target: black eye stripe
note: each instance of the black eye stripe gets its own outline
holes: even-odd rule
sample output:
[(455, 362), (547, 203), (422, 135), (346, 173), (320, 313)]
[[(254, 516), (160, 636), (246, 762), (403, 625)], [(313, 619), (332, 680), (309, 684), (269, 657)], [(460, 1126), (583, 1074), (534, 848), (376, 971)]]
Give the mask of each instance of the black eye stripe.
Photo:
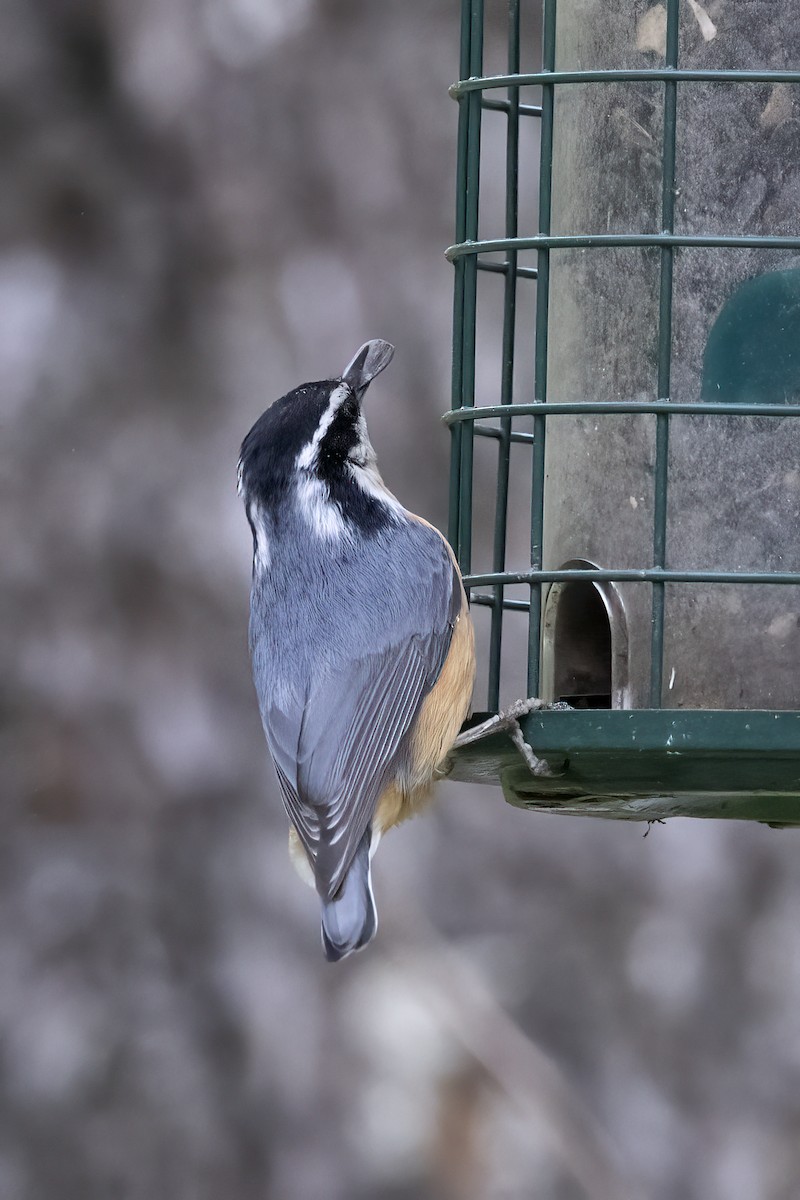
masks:
[(324, 434), (320, 447), (320, 457), (332, 458), (343, 457), (358, 443), (357, 423), (359, 410), (354, 397), (349, 398), (341, 405), (329, 427)]
[(342, 418), (352, 423), (357, 421), (359, 413), (359, 407), (354, 394), (350, 392), (345, 400), (340, 407), (337, 418)]

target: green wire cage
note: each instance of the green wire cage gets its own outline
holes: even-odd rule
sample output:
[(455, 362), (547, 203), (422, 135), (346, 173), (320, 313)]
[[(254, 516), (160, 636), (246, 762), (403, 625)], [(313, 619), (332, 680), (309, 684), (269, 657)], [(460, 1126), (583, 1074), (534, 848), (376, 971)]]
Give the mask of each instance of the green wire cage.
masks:
[(454, 777), (502, 784), (507, 800), (524, 807), (638, 819), (683, 815), (748, 818), (779, 824), (800, 824), (800, 271), (800, 19), (796, 0), (775, 0), (768, 10), (742, 1), (544, 0), (543, 23), (539, 5), (512, 0), (504, 7), (463, 0), (460, 81), (450, 90), (459, 103), (456, 242), (447, 253), (455, 269), (451, 479), (449, 536), (465, 576), (487, 668), (475, 704), (491, 713), (519, 695), (568, 702), (569, 710), (542, 711), (523, 719), (524, 735), (551, 775), (533, 776), (506, 737), (497, 736), (457, 753)]

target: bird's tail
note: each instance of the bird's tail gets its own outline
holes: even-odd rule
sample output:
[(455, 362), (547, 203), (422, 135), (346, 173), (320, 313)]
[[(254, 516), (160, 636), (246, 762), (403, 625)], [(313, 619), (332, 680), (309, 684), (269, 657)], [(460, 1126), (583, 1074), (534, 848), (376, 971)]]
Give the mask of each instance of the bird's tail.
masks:
[(378, 923), (371, 882), (370, 859), (371, 831), (368, 827), (361, 841), (343, 882), (332, 900), (322, 900), (322, 939), (327, 961), (336, 961), (365, 946), (375, 935)]

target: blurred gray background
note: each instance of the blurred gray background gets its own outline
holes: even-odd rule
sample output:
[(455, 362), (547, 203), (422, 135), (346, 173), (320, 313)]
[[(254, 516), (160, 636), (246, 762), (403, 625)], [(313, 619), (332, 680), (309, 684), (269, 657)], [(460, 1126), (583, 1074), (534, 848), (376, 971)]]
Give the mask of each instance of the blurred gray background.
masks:
[[(0, 470), (3, 583), (0, 751), (3, 837), (0, 846), (0, 1200), (623, 1200), (790, 1200), (800, 1194), (800, 899), (797, 833), (676, 821), (642, 838), (642, 827), (526, 814), (505, 806), (498, 790), (443, 785), (434, 811), (386, 839), (376, 864), (382, 929), (371, 951), (332, 968), (321, 959), (316, 899), (296, 878), (286, 856), (286, 829), (251, 690), (246, 643), (250, 540), (234, 487), (239, 441), (266, 403), (301, 381), (336, 374), (365, 337), (385, 336), (399, 347), (393, 367), (370, 394), (369, 423), (387, 481), (406, 503), (442, 527), (446, 519), (448, 439), (437, 418), (448, 405), (452, 278), (441, 251), (452, 240), (456, 108), (445, 92), (459, 71), (456, 0), (6, 0), (0, 11)], [(504, 13), (497, 3), (488, 52), (500, 54)]]

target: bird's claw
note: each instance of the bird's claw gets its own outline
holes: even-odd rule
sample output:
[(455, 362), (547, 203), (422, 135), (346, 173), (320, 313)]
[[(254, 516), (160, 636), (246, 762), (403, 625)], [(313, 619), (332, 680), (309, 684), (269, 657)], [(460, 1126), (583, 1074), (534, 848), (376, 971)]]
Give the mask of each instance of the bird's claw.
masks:
[[(472, 744), (498, 732), (507, 731), (532, 773), (537, 776), (546, 776), (552, 774), (549, 765), (544, 759), (539, 759), (524, 738), (519, 720), (535, 711), (568, 709), (569, 705), (562, 702), (550, 704), (534, 696), (516, 701), (506, 709), (478, 725), (459, 734), (451, 749), (457, 750)], [(445, 768), (442, 774), (448, 774), (452, 767), (452, 762), (449, 754), (439, 769)]]

